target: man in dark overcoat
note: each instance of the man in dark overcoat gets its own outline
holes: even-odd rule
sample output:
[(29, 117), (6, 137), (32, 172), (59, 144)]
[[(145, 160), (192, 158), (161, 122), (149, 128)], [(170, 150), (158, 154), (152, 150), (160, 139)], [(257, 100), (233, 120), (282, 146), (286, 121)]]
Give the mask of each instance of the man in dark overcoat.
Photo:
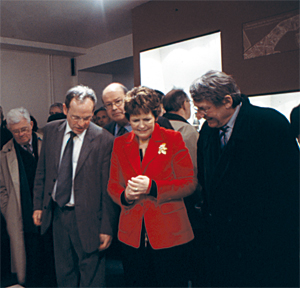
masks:
[(222, 72), (210, 71), (194, 81), (190, 87), (190, 92), (193, 99), (198, 119), (202, 118), (206, 120), (200, 132), (197, 151), (198, 171), (198, 179), (203, 188), (203, 198), (198, 208), (201, 213), (200, 220), (203, 226), (197, 253), (199, 267), (195, 281), (195, 286), (228, 287), (299, 287), (299, 151), (295, 140), (290, 133), (289, 124), (286, 118), (274, 109), (257, 107), (250, 104), (248, 99), (243, 95), (232, 77)]

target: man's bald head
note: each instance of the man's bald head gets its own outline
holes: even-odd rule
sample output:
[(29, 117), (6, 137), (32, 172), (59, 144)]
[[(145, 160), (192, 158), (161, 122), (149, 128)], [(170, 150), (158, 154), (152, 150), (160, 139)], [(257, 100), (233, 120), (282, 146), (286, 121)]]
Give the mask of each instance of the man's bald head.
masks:
[(107, 112), (109, 117), (120, 125), (124, 125), (128, 122), (125, 116), (124, 103), (125, 96), (128, 90), (125, 86), (119, 83), (110, 83), (103, 91), (102, 96), (102, 100)]
[(103, 97), (106, 93), (111, 92), (122, 91), (124, 94), (125, 96), (128, 91), (128, 90), (124, 85), (120, 83), (115, 82), (113, 83), (112, 83), (107, 86), (106, 87), (103, 91), (102, 95), (102, 99)]

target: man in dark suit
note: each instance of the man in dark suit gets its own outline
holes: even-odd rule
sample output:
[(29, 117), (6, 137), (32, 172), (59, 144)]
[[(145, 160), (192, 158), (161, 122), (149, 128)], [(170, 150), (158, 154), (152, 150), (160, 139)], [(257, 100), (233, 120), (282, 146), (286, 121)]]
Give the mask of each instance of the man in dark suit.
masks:
[(111, 83), (103, 90), (102, 97), (103, 104), (106, 109), (108, 115), (112, 121), (108, 124), (103, 127), (116, 137), (132, 131), (132, 129), (125, 115), (124, 102), (125, 96), (128, 90), (125, 86), (119, 83)]
[[(119, 83), (111, 83), (103, 90), (102, 97), (103, 104), (106, 109), (108, 115), (113, 121), (103, 127), (106, 129), (112, 134), (116, 137), (120, 136), (128, 132), (133, 131), (130, 124), (125, 116), (125, 106), (124, 101), (126, 94), (128, 90), (125, 86)], [(174, 130), (168, 119), (162, 117), (158, 117), (157, 123), (162, 127)]]
[(198, 256), (199, 270), (194, 286), (227, 287), (299, 287), (299, 151), (289, 129), (289, 123), (285, 117), (273, 109), (257, 107), (250, 104), (246, 96), (242, 95), (233, 78), (222, 72), (210, 71), (193, 82), (190, 88), (198, 118), (207, 119), (200, 132), (197, 155), (198, 167), (198, 179), (203, 188), (203, 200), (199, 205), (203, 230), (201, 239), (197, 239), (199, 249), (194, 254)]
[[(93, 90), (84, 86), (76, 86), (68, 91), (63, 109), (67, 119), (50, 122), (45, 127), (43, 144), (36, 174), (34, 193), (34, 212), (33, 217), (35, 225), (41, 225), (41, 231), (43, 235), (53, 221), (53, 229), (55, 259), (58, 287), (105, 287), (105, 250), (109, 247), (112, 240), (113, 230), (115, 224), (115, 207), (107, 192), (107, 184), (109, 172), (111, 152), (114, 138), (105, 130), (90, 122), (92, 118), (97, 98)], [(70, 151), (71, 156), (67, 157), (65, 151)], [(68, 169), (69, 177), (64, 178)], [(68, 183), (66, 187), (61, 188), (64, 183)], [(73, 144), (73, 150), (68, 148)]]

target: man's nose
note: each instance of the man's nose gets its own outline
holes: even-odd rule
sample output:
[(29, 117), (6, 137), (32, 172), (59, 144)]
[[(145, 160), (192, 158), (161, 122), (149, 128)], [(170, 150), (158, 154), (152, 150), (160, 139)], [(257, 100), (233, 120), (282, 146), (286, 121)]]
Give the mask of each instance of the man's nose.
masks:
[(206, 116), (206, 112), (204, 111), (199, 111), (199, 109), (196, 113), (196, 117), (199, 119), (207, 117)]
[(21, 137), (27, 132), (25, 131), (20, 131), (19, 133), (19, 137)]
[(81, 126), (83, 126), (85, 122), (83, 118), (81, 118), (78, 120), (78, 124)]

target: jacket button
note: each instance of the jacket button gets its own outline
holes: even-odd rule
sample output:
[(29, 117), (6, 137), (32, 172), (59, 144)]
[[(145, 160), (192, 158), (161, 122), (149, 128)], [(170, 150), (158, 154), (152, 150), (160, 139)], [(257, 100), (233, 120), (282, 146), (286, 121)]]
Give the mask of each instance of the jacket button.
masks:
[(44, 205), (44, 209), (47, 209), (46, 205), (45, 207)]
[(56, 182), (56, 179), (53, 179), (53, 182)]
[(209, 213), (209, 216), (212, 217), (212, 213)]
[(51, 192), (49, 192), (48, 195), (51, 196)]

